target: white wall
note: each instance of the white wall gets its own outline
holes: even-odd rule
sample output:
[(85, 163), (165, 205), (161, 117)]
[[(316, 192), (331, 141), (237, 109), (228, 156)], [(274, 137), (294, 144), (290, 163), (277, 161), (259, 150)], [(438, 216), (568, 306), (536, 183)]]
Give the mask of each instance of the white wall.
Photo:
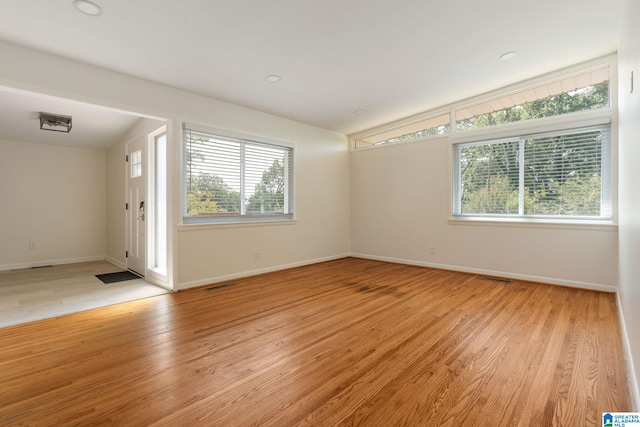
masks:
[[(343, 135), (172, 88), (0, 41), (0, 57), (13, 59), (4, 62), (0, 70), (0, 85), (43, 93), (171, 119), (168, 142), (170, 163), (168, 174), (169, 181), (174, 187), (168, 199), (175, 219), (180, 210), (180, 125), (182, 120), (212, 127), (296, 143), (295, 188), (297, 222), (293, 225), (197, 228), (183, 227), (178, 234), (174, 227), (169, 231), (178, 235), (169, 235), (169, 244), (176, 249), (173, 288), (191, 286), (225, 278), (342, 256), (350, 252), (349, 156), (347, 138)], [(253, 254), (258, 249), (261, 253), (261, 260), (255, 262)]]
[[(302, 129), (290, 128), (291, 133), (280, 137), (287, 141), (296, 142), (294, 171), (295, 177), (295, 211), (296, 223), (265, 227), (260, 225), (218, 226), (202, 230), (197, 227), (185, 227), (180, 230), (180, 257), (181, 281), (187, 284), (198, 283), (199, 277), (208, 276), (224, 278), (233, 277), (239, 272), (267, 271), (273, 266), (295, 265), (310, 260), (321, 260), (349, 254), (350, 248), (349, 211), (349, 165), (346, 138), (334, 136), (329, 132), (314, 128)], [(260, 260), (254, 260), (254, 252), (260, 252)]]
[[(106, 247), (106, 155), (104, 151), (20, 142), (0, 141), (0, 237), (0, 269), (16, 268), (100, 259), (104, 258)], [(35, 249), (29, 249), (29, 242), (35, 242)]]
[[(640, 381), (640, 189), (640, 168), (637, 163), (640, 158), (640, 28), (636, 20), (640, 15), (640, 3), (635, 0), (626, 0), (623, 18), (619, 54), (619, 163), (620, 255), (620, 269), (619, 298), (621, 305), (622, 318), (632, 359), (631, 372), (636, 411), (640, 410), (640, 393), (637, 386)], [(634, 91), (630, 94), (630, 72), (634, 70)]]
[(106, 154), (107, 160), (107, 199), (106, 258), (111, 262), (125, 269), (125, 215), (123, 211), (123, 206), (125, 199), (125, 170), (124, 159), (126, 146), (123, 139), (110, 147)]
[[(516, 225), (463, 225), (449, 223), (451, 204), (450, 186), (451, 162), (449, 142), (446, 138), (352, 152), (351, 161), (352, 185), (352, 251), (369, 258), (385, 259), (444, 268), (534, 280), (552, 283), (613, 291), (617, 285), (617, 233), (614, 227), (594, 229)], [(435, 254), (429, 254), (433, 245)]]

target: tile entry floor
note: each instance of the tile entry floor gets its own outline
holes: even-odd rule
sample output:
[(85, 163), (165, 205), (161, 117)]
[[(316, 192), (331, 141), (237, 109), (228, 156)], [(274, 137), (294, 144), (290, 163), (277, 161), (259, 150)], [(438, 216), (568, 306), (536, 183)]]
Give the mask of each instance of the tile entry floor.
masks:
[(168, 293), (166, 289), (151, 284), (142, 279), (137, 279), (109, 284), (105, 284), (94, 275), (120, 271), (124, 269), (105, 261), (95, 261), (39, 268), (0, 271), (0, 327), (4, 327), (58, 316), (105, 306)]

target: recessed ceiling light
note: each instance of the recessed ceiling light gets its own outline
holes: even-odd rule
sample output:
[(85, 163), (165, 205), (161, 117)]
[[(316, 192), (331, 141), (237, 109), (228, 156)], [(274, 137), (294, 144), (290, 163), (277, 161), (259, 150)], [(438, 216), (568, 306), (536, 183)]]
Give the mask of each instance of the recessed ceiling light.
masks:
[(281, 82), (281, 76), (273, 74), (265, 77), (266, 81), (270, 82), (271, 83), (278, 83), (280, 80)]
[(353, 111), (353, 114), (357, 115), (361, 115), (365, 113), (367, 111), (363, 109), (358, 109)]
[(498, 58), (501, 60), (508, 60), (512, 59), (517, 56), (517, 52), (515, 51), (511, 51), (503, 54)]
[(102, 8), (98, 5), (90, 1), (86, 0), (74, 0), (73, 4), (76, 9), (84, 14), (91, 16), (100, 16), (103, 12)]

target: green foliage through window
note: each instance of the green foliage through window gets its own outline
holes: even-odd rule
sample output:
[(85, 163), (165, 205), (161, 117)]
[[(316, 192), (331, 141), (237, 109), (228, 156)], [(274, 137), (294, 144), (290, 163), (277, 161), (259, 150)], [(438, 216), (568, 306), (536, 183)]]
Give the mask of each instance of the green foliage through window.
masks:
[(355, 140), (355, 148), (377, 146), (415, 140), (431, 136), (444, 135), (450, 133), (450, 113), (442, 113), (437, 115), (413, 120), (382, 131), (364, 135)]
[(403, 142), (409, 141), (429, 136), (442, 135), (450, 133), (450, 128), (449, 124), (447, 124), (427, 129), (391, 138), (376, 143), (373, 145), (380, 145), (392, 143)]
[(218, 136), (185, 129), (185, 222), (199, 222), (269, 217), (269, 219), (290, 218), (292, 213), (292, 148)]
[(558, 94), (497, 111), (487, 113), (456, 121), (456, 130), (462, 130), (491, 126), (521, 121), (562, 115), (573, 112), (591, 110), (609, 106), (609, 81), (568, 92)]
[(608, 158), (610, 147), (610, 130), (608, 125), (546, 134), (518, 137), (505, 141), (458, 144), (454, 145), (454, 160), (457, 173), (454, 215), (473, 215), (591, 217), (601, 218), (610, 216), (609, 174), (607, 165), (602, 160)]

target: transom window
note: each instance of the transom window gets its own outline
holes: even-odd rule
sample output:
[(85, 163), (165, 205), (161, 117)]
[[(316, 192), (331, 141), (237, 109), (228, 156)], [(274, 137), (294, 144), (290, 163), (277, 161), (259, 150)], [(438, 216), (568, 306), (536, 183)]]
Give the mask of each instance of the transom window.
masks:
[(436, 116), (428, 117), (410, 121), (391, 128), (365, 135), (355, 140), (355, 148), (360, 148), (414, 140), (430, 136), (446, 134), (450, 132), (450, 113), (444, 113)]
[(492, 126), (528, 120), (562, 115), (574, 112), (597, 109), (609, 106), (609, 87), (610, 71), (608, 66), (584, 72), (508, 94), (492, 99), (460, 108), (455, 111), (456, 131)]
[(293, 147), (284, 143), (258, 141), (220, 131), (204, 131), (189, 128), (194, 126), (184, 126), (184, 186), (184, 223), (279, 220), (290, 219), (293, 214)]

